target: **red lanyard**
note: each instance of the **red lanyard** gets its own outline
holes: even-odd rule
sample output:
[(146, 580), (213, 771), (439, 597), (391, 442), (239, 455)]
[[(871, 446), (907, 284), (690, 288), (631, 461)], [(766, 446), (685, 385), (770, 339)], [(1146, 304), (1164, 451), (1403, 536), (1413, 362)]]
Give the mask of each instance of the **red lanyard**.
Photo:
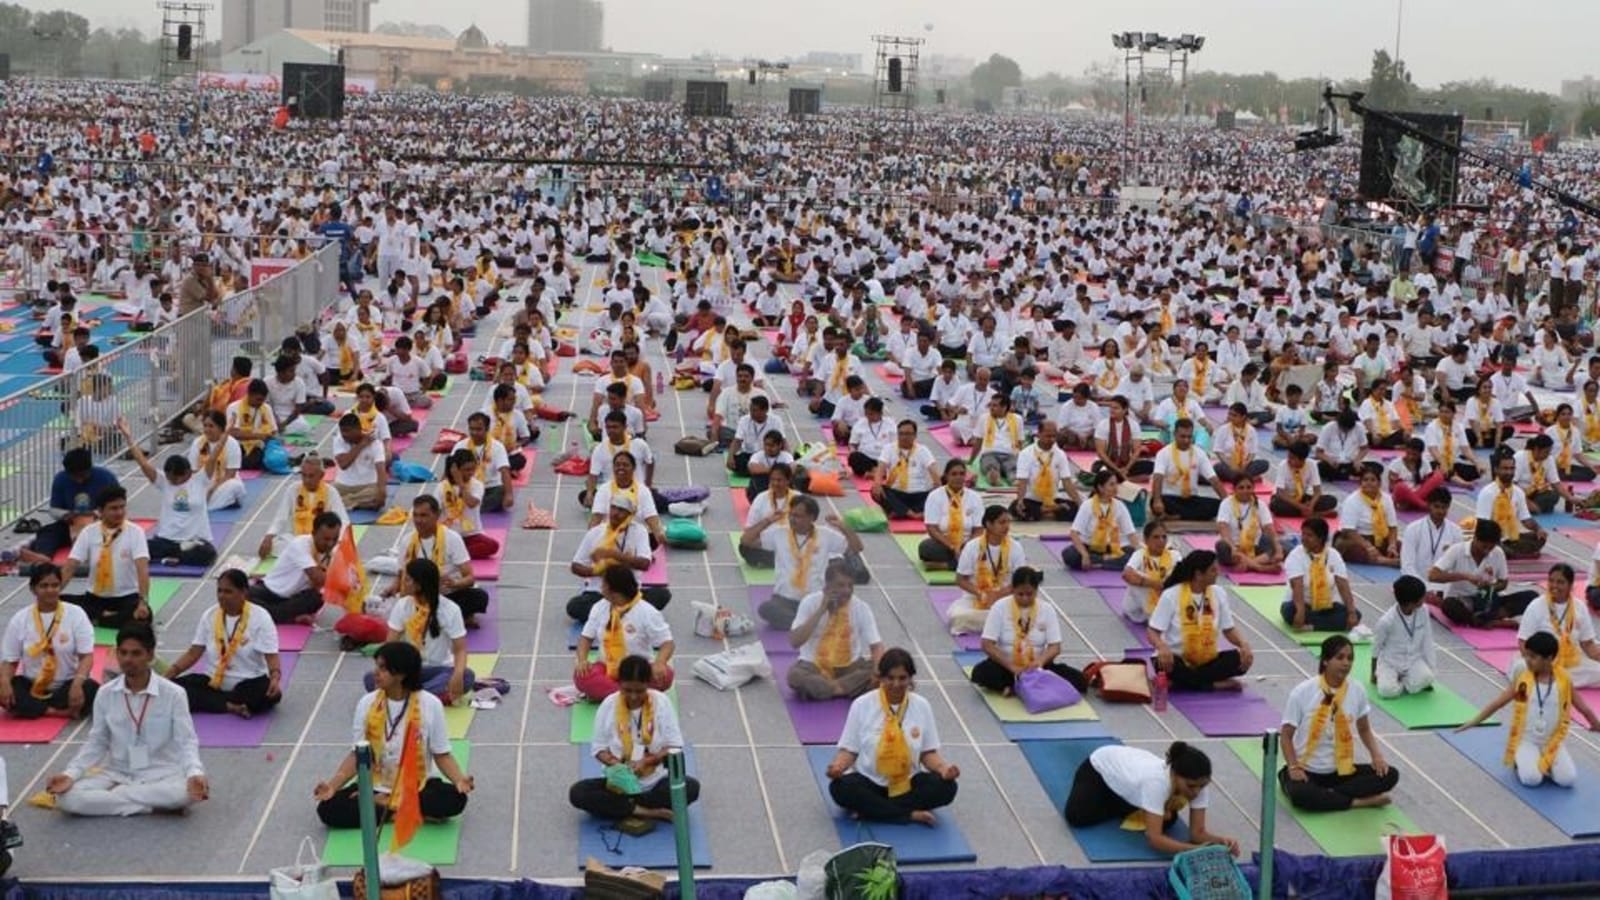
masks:
[(124, 693), (123, 697), (126, 710), (130, 719), (133, 723), (136, 737), (142, 740), (142, 728), (152, 697), (146, 693), (142, 698), (143, 703), (138, 714), (134, 714), (129, 694)]

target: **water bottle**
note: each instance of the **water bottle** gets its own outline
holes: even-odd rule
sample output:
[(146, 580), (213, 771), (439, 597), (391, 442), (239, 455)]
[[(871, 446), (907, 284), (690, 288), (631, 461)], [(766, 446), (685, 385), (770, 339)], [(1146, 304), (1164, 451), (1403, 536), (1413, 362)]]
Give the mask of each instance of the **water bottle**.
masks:
[(1157, 671), (1152, 699), (1154, 712), (1163, 713), (1167, 710), (1169, 690), (1169, 677), (1166, 671)]
[(664, 394), (665, 388), (664, 374), (660, 371), (655, 372), (654, 391), (656, 395)]

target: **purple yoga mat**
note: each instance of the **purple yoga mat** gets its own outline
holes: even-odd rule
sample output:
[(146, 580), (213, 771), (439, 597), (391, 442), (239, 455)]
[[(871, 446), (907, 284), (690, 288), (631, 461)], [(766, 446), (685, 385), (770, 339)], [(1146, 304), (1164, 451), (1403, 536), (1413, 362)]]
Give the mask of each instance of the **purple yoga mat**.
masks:
[(796, 653), (790, 642), (787, 633), (770, 627), (759, 615), (758, 608), (773, 596), (774, 590), (773, 586), (767, 585), (749, 586), (749, 600), (750, 614), (756, 625), (755, 633), (759, 641), (770, 655)]
[[(210, 566), (186, 566), (182, 565), (170, 566), (164, 565), (153, 559), (149, 563), (149, 575), (156, 577), (197, 578), (203, 577), (209, 570)], [(222, 547), (228, 540), (235, 524), (232, 520), (218, 521), (213, 519), (210, 524), (213, 537), (212, 543), (214, 547)], [(153, 520), (136, 520), (149, 535), (154, 533), (155, 524)]]
[(1096, 590), (1097, 594), (1116, 617), (1127, 629), (1132, 637), (1143, 647), (1150, 647), (1145, 626), (1131, 621), (1123, 614), (1124, 589), (1101, 588)]
[(466, 647), (469, 653), (495, 653), (501, 649), (501, 644), (496, 613), (498, 605), (496, 588), (493, 584), (482, 586), (489, 595), (489, 602), (485, 612), (477, 617), (478, 628), (467, 630)]
[[(260, 746), (264, 740), (273, 720), (273, 714), (269, 712), (245, 720), (230, 714), (197, 713), (192, 716), (200, 747), (212, 747), (252, 748)], [(281, 687), (286, 691), (298, 658), (298, 653), (283, 653), (279, 656), (281, 668)]]
[[(950, 623), (950, 610), (955, 601), (961, 597), (963, 592), (960, 588), (948, 587), (931, 588), (927, 595), (940, 621), (948, 631)], [(981, 650), (982, 645), (981, 634), (963, 634), (951, 638), (960, 650)]]
[(1195, 725), (1206, 737), (1233, 737), (1256, 736), (1268, 730), (1275, 730), (1281, 723), (1283, 717), (1264, 698), (1246, 689), (1242, 692), (1183, 692), (1175, 691), (1170, 694), (1170, 703)]
[(798, 699), (787, 685), (788, 672), (799, 659), (796, 652), (776, 653), (769, 651), (769, 658), (774, 670), (773, 675), (798, 738), (802, 744), (829, 745), (837, 743), (842, 733), (851, 703), (847, 700), (805, 701)]
[(297, 653), (303, 650), (312, 632), (311, 626), (294, 624), (278, 624), (277, 628), (280, 653)]
[[(1123, 584), (1120, 570), (1094, 568), (1081, 571), (1077, 570), (1067, 570), (1078, 586), (1089, 588), (1107, 588)], [(1070, 537), (1051, 536), (1039, 538), (1040, 542), (1045, 548), (1051, 559), (1061, 563), (1061, 552), (1072, 543)]]

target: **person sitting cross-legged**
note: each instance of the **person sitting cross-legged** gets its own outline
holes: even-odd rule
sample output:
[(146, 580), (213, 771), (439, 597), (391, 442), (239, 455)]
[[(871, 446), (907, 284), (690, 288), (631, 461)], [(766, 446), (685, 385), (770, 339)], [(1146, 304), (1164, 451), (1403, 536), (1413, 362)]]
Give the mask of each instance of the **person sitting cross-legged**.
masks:
[[(229, 713), (245, 719), (275, 707), (282, 698), (279, 641), (276, 627), (266, 610), (248, 601), (248, 578), (242, 570), (227, 569), (218, 576), (216, 588), (217, 604), (200, 618), (189, 649), (170, 665), (164, 676), (182, 686), (188, 696), (190, 712)], [(204, 672), (185, 674), (202, 661)]]
[(34, 602), (14, 613), (0, 641), (0, 704), (16, 719), (41, 718), (52, 709), (63, 710), (71, 719), (90, 715), (100, 685), (90, 676), (93, 667), (94, 631), (86, 613), (78, 606), (61, 602), (61, 569), (51, 563), (35, 564), (28, 577)]
[[(601, 777), (579, 780), (569, 790), (569, 802), (574, 808), (610, 822), (634, 818), (672, 822), (673, 815), (666, 761), (669, 752), (682, 751), (684, 743), (676, 711), (668, 695), (649, 686), (657, 674), (650, 660), (641, 656), (626, 656), (617, 664), (618, 689), (603, 700), (595, 715), (595, 729), (590, 751), (606, 773)], [(695, 778), (685, 777), (686, 803), (692, 804), (699, 798), (700, 784)]]
[[(634, 656), (652, 659), (651, 689), (662, 691), (670, 690), (674, 677), (671, 662), (675, 646), (670, 628), (660, 610), (644, 601), (637, 578), (631, 569), (621, 566), (609, 566), (600, 576), (601, 600), (592, 607), (578, 639), (574, 669), (574, 684), (585, 697), (596, 702), (604, 700), (619, 689), (619, 665), (624, 658)], [(591, 651), (599, 648), (599, 659), (591, 660)]]
[(807, 700), (853, 699), (871, 689), (876, 683), (875, 665), (884, 648), (871, 607), (853, 594), (854, 578), (848, 564), (841, 558), (828, 561), (822, 591), (809, 594), (800, 602), (788, 640), (800, 655), (788, 674), (788, 685), (799, 698)]
[(1080, 671), (1060, 661), (1062, 634), (1060, 617), (1054, 605), (1039, 601), (1039, 589), (1043, 576), (1038, 570), (1023, 565), (1012, 573), (1010, 594), (995, 603), (988, 611), (983, 629), (982, 646), (986, 657), (974, 666), (970, 678), (980, 688), (1009, 696), (1015, 691), (1017, 679), (1029, 670), (1047, 671), (1070, 683), (1080, 692), (1088, 691), (1088, 682)]

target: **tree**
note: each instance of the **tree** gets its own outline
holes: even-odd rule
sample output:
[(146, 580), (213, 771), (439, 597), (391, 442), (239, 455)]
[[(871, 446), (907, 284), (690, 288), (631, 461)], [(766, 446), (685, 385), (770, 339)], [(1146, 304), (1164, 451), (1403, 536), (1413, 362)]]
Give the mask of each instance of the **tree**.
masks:
[(997, 53), (974, 68), (969, 78), (975, 97), (995, 104), (999, 101), (1005, 87), (1019, 87), (1022, 83), (1022, 73), (1019, 65), (1013, 59)]
[(1366, 104), (1376, 109), (1399, 110), (1408, 108), (1412, 100), (1412, 78), (1403, 61), (1391, 58), (1386, 50), (1380, 49), (1374, 52), (1371, 72), (1366, 91)]
[(1547, 100), (1541, 100), (1533, 105), (1527, 112), (1526, 119), (1529, 135), (1536, 135), (1548, 133), (1555, 130), (1557, 118), (1557, 111), (1554, 104)]
[(1579, 112), (1576, 124), (1577, 132), (1581, 135), (1591, 137), (1600, 132), (1600, 105), (1591, 94), (1586, 100)]

